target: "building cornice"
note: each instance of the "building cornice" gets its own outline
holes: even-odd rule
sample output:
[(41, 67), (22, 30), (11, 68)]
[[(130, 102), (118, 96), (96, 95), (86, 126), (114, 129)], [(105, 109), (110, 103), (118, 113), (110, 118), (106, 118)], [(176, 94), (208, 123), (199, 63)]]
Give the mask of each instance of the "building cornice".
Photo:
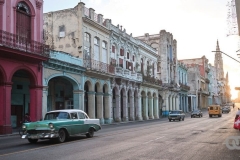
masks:
[(54, 59), (49, 59), (49, 60), (43, 63), (43, 66), (47, 68), (51, 68), (53, 69), (65, 71), (75, 73), (81, 74), (87, 70), (84, 67), (73, 64), (66, 62)]
[(104, 32), (108, 34), (110, 34), (110, 31), (105, 27), (101, 25), (86, 17), (83, 17), (83, 21), (97, 28), (98, 29), (99, 29)]

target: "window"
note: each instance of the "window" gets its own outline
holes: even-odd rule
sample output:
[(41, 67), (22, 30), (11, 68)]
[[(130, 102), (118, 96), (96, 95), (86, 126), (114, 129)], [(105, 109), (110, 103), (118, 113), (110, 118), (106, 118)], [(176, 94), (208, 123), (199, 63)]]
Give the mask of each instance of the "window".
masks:
[(76, 112), (72, 112), (74, 113), (71, 113), (71, 119), (78, 119), (77, 113)]
[(90, 42), (90, 35), (88, 33), (84, 33), (84, 41)]
[(17, 4), (16, 17), (17, 15), (16, 20), (16, 33), (19, 37), (20, 39), (20, 36), (22, 40), (26, 41), (26, 40), (30, 41), (31, 39), (31, 13), (29, 8), (26, 3), (22, 2), (20, 2)]
[(115, 47), (116, 46), (112, 45), (112, 53), (115, 53)]
[(127, 59), (129, 59), (130, 55), (128, 51), (127, 54)]
[(134, 61), (134, 57), (135, 58), (133, 54), (132, 60)]
[(119, 67), (122, 67), (123, 69), (123, 59), (119, 58)]
[(59, 37), (65, 37), (65, 26), (63, 25), (61, 26), (59, 26)]
[(124, 49), (121, 48), (120, 51), (120, 56), (124, 56)]
[(102, 43), (102, 61), (103, 63), (107, 63), (107, 44), (104, 40)]
[(79, 119), (86, 119), (86, 117), (84, 113), (78, 112), (78, 115)]
[(99, 53), (100, 55), (99, 41), (99, 40), (96, 36), (94, 39), (94, 60), (99, 61), (100, 58)]

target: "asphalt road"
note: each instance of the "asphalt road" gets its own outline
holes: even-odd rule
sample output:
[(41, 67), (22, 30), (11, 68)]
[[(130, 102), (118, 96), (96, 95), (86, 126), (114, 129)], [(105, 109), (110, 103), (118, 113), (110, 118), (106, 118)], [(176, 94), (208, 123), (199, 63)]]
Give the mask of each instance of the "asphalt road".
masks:
[[(212, 118), (208, 117), (207, 112), (204, 112), (203, 118), (194, 118), (186, 117), (185, 121), (175, 122), (168, 122), (168, 118), (163, 118), (159, 120), (129, 123), (124, 124), (103, 126), (102, 130), (96, 132), (94, 138), (89, 139), (84, 136), (71, 138), (68, 142), (61, 144), (55, 144), (50, 141), (40, 141), (36, 144), (29, 144), (27, 140), (22, 139), (18, 136), (14, 136), (0, 137), (0, 160), (43, 160), (47, 159), (56, 160), (111, 160), (154, 160), (216, 160), (240, 160), (240, 149), (235, 149), (231, 150), (227, 147), (225, 142), (228, 137), (233, 136), (240, 136), (240, 132), (234, 129), (233, 128), (233, 120), (235, 116), (236, 110), (232, 110), (229, 114), (225, 114), (220, 118), (216, 117)], [(235, 106), (240, 108), (240, 103)]]

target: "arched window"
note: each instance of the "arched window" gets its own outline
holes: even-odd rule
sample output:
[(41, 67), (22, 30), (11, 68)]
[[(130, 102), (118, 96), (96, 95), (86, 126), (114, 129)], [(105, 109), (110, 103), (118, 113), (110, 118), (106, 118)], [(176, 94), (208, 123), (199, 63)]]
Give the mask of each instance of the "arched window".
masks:
[(91, 59), (90, 52), (91, 42), (91, 38), (90, 34), (85, 32), (84, 35), (84, 59)]
[(31, 14), (30, 9), (26, 3), (24, 2), (19, 2), (17, 5), (16, 16), (17, 14), (16, 19), (16, 34), (20, 37), (18, 38), (22, 38), (29, 41), (31, 40)]

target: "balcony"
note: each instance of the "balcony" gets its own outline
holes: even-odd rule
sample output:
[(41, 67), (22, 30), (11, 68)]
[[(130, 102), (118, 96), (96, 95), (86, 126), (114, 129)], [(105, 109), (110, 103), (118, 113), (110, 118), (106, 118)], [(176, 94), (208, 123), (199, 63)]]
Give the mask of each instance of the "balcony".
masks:
[(156, 85), (160, 85), (161, 87), (162, 83), (162, 80), (160, 80), (150, 76), (143, 76), (143, 82), (148, 83), (155, 84)]
[(207, 77), (205, 80), (206, 83), (210, 83), (210, 81)]
[(142, 74), (140, 73), (136, 73), (129, 70), (125, 69), (121, 67), (115, 67), (115, 72), (116, 76), (121, 77), (132, 80), (142, 82), (143, 78), (142, 79)]
[(181, 90), (189, 91), (190, 90), (190, 86), (185, 85), (181, 83), (180, 82), (180, 86)]
[(210, 72), (210, 68), (206, 68), (205, 70), (208, 74)]
[(92, 70), (90, 71), (95, 71), (103, 73), (114, 74), (115, 74), (115, 67), (112, 65), (107, 64), (102, 62), (91, 59), (84, 59), (83, 61), (83, 65), (86, 69), (87, 67), (87, 71)]
[[(20, 56), (27, 56), (29, 57), (34, 56), (49, 57), (50, 50), (48, 45), (46, 45), (42, 43), (36, 41), (30, 40), (27, 38), (16, 35), (5, 31), (0, 30), (0, 47), (2, 46), (12, 50), (16, 50), (21, 52), (22, 55)], [(9, 49), (8, 53), (10, 51)]]

